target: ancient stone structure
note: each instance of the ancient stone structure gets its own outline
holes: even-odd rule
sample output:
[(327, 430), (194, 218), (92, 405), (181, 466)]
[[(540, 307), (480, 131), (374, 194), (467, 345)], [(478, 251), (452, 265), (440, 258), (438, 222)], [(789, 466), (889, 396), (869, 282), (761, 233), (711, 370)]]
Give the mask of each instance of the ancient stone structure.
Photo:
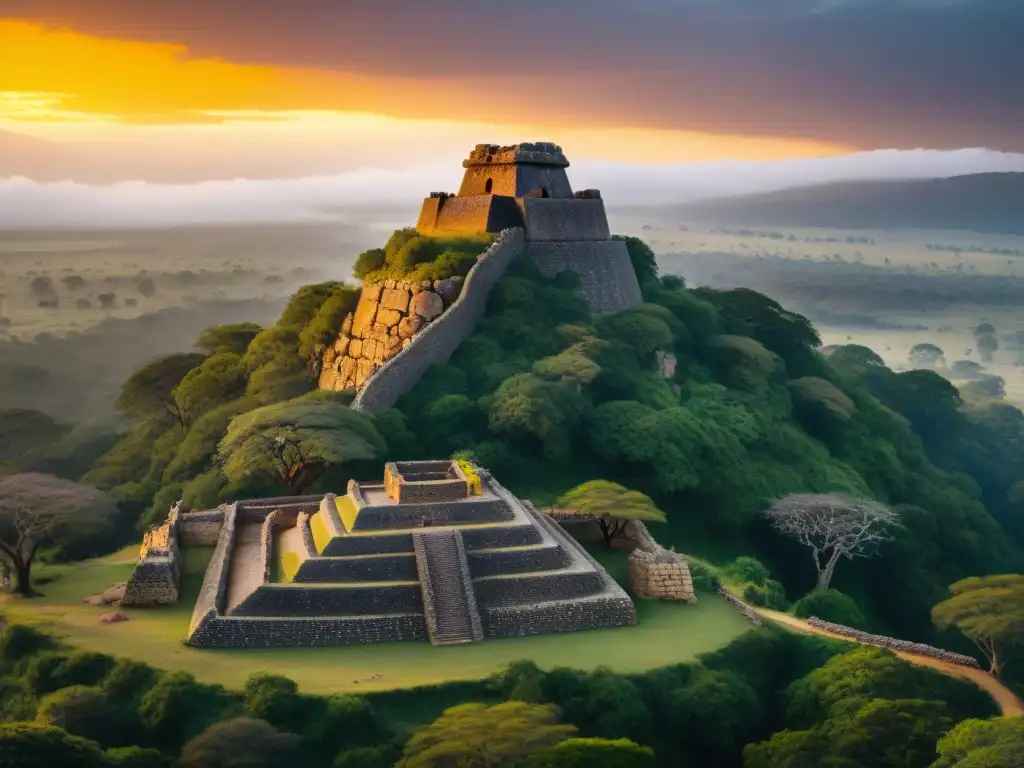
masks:
[(365, 284), (356, 312), (346, 317), (336, 340), (319, 354), (317, 376), (321, 390), (358, 390), (354, 408), (370, 411), (392, 406), (431, 366), (446, 361), (482, 317), (491, 288), (501, 277), (514, 257), (529, 257), (547, 277), (569, 270), (579, 277), (581, 294), (594, 312), (616, 312), (642, 303), (639, 285), (624, 242), (611, 239), (603, 201), (598, 190), (572, 191), (565, 169), (570, 164), (555, 144), (539, 143), (501, 147), (480, 144), (464, 162), (465, 176), (458, 195), (434, 192), (424, 201), (416, 230), (429, 235), (499, 232), (496, 242), (477, 260), (462, 286), (457, 278), (429, 282), (389, 281)]
[(486, 252), (482, 254), (468, 275), (458, 297), (446, 311), (419, 331), (408, 345), (382, 366), (374, 370), (357, 394), (352, 407), (362, 411), (371, 412), (391, 407), (400, 397), (411, 389), (430, 367), (447, 361), (459, 346), (472, 332), (486, 310), (487, 299), (493, 286), (499, 281), (512, 259), (521, 254), (524, 234), (520, 228), (502, 232)]
[(425, 234), (448, 234), (478, 232), (497, 232), (512, 228), (523, 228), (525, 238), (524, 253), (535, 262), (542, 273), (551, 276), (566, 270), (576, 273), (581, 281), (581, 292), (593, 311), (604, 312), (626, 309), (642, 302), (639, 285), (624, 243), (611, 239), (603, 201), (598, 190), (573, 191), (565, 170), (570, 164), (559, 146), (549, 143), (522, 143), (514, 146), (478, 145), (463, 163), (465, 173), (458, 195), (435, 193), (424, 201), (416, 229)]
[(320, 354), (319, 388), (330, 390), (358, 389), (374, 370), (393, 358), (411, 343), (413, 338), (454, 303), (460, 294), (463, 280), (460, 276), (442, 280), (415, 282), (390, 280), (365, 284), (355, 311), (344, 319), (338, 338)]
[(630, 554), (628, 563), (631, 589), (638, 597), (673, 600), (689, 603), (696, 603), (689, 567), (681, 555), (664, 549), (659, 552), (648, 552), (636, 547)]
[(180, 582), (179, 531), (179, 515), (177, 506), (171, 510), (166, 522), (145, 534), (140, 552), (140, 560), (133, 571), (124, 589), (120, 604), (126, 606), (136, 606), (170, 604), (178, 602)]
[(223, 523), (190, 624), (187, 644), (203, 647), (305, 646), (427, 639), (436, 644), (468, 643), (488, 638), (628, 625), (637, 621), (633, 603), (607, 572), (558, 526), (528, 503), (514, 497), (483, 469), (448, 461), (390, 463), (383, 483), (350, 483), (345, 496), (322, 495), (239, 502), (223, 508)]

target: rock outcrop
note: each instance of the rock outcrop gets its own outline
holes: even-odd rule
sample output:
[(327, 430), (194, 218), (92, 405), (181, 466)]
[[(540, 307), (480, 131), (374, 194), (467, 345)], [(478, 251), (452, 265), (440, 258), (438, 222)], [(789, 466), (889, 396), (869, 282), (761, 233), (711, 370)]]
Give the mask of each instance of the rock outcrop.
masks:
[(346, 316), (336, 341), (320, 351), (320, 371), (318, 385), (320, 389), (338, 391), (360, 388), (373, 372), (408, 346), (416, 335), (445, 312), (458, 298), (463, 280), (460, 276), (440, 280), (416, 282), (397, 280), (369, 283), (364, 286), (355, 312)]

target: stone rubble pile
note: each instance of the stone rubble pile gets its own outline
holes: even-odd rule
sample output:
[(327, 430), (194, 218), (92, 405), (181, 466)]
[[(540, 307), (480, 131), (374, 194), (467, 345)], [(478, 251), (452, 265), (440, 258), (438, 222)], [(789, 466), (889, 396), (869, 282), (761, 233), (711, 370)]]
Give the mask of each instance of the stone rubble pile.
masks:
[(861, 643), (879, 646), (895, 650), (927, 656), (959, 665), (980, 668), (978, 661), (973, 657), (949, 651), (924, 644), (912, 642), (890, 637), (871, 634), (845, 626), (825, 621), (814, 617), (807, 619), (807, 624), (840, 635), (854, 639)]
[(416, 282), (388, 280), (364, 285), (355, 313), (349, 313), (344, 320), (338, 338), (320, 353), (319, 389), (338, 391), (360, 388), (373, 371), (394, 357), (411, 343), (413, 337), (450, 307), (459, 296), (463, 281), (460, 276), (440, 280)]

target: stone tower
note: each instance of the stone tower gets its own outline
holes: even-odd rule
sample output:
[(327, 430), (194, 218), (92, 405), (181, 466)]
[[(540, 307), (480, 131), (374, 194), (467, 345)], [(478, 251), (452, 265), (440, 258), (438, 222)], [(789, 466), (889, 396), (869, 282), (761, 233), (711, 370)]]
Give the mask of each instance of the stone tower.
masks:
[(478, 145), (463, 163), (465, 174), (458, 194), (434, 193), (424, 201), (417, 226), (421, 233), (431, 235), (495, 232), (517, 227), (524, 229), (526, 253), (544, 274), (551, 276), (563, 271), (574, 271), (581, 280), (581, 292), (593, 311), (621, 311), (642, 302), (641, 292), (624, 243), (611, 239), (604, 203), (598, 190), (573, 191), (565, 169), (570, 165), (559, 146), (551, 143), (523, 143), (507, 147), (485, 144)]

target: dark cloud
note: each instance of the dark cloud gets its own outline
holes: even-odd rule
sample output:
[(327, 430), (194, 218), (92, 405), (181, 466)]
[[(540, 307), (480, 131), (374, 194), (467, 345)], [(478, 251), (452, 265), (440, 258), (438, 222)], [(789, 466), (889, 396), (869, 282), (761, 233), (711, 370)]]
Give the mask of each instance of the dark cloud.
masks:
[(750, 134), (811, 137), (866, 147), (934, 147), (979, 146), (1024, 151), (1024, 0), (515, 0), (437, 0), (417, 3), (410, 0), (151, 0), (4, 0), (2, 14), (69, 24), (82, 31), (125, 38), (182, 42), (197, 56), (217, 56), (237, 61), (322, 67), (400, 77), (476, 79), (480, 82), (479, 118), (504, 120), (548, 114), (553, 119)]

